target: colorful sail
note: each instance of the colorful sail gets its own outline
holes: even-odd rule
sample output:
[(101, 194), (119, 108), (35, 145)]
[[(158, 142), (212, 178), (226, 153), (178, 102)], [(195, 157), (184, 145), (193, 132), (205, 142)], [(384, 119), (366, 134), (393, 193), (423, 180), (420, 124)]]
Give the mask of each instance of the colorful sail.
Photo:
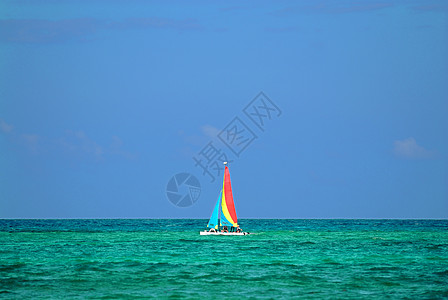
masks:
[(237, 218), (234, 204), (232, 191), (230, 178), (230, 174), (227, 166), (225, 166), (222, 194), (221, 205), (221, 225), (226, 226), (233, 226), (237, 227), (238, 226), (237, 222)]
[(207, 227), (212, 228), (218, 229), (218, 215), (220, 203), (222, 195), (222, 190), (216, 204), (209, 221)]

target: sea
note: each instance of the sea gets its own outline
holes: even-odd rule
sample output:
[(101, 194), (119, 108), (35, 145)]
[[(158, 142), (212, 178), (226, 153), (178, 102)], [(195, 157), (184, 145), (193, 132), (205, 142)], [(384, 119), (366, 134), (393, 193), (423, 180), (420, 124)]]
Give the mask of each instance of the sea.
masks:
[(246, 219), (238, 220), (242, 230), (254, 233), (246, 236), (200, 236), (199, 231), (204, 230), (208, 220), (202, 219), (118, 219), (22, 220), (2, 219), (0, 223), (0, 299), (132, 299), (292, 299), (448, 299), (448, 220), (386, 220)]

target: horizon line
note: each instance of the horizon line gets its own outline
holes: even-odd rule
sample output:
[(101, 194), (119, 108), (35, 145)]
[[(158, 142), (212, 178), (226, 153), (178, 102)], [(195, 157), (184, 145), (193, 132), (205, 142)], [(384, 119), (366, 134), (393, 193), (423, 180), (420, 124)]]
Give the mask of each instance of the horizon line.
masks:
[[(15, 218), (0, 218), (0, 220), (207, 220), (210, 218), (176, 218), (158, 217), (154, 218), (132, 217), (125, 217), (127, 218), (119, 217), (111, 217), (101, 218), (103, 217), (85, 218), (81, 217), (67, 218), (52, 217), (48, 218)], [(448, 220), (448, 217), (440, 218), (431, 218), (433, 217), (425, 218), (418, 217), (412, 218), (348, 218), (344, 217), (328, 218), (294, 218), (284, 217), (276, 218), (271, 217), (263, 218), (258, 217), (256, 218), (239, 218), (239, 220)]]

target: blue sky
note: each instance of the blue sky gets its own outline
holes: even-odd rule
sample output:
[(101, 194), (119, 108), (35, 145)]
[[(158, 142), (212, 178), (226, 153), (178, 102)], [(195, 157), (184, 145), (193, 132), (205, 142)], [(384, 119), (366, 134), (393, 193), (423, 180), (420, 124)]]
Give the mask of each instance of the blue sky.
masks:
[[(448, 218), (448, 6), (446, 1), (225, 1), (110, 1), (35, 1), (19, 0), (0, 3), (0, 218), (208, 218), (219, 193), (221, 179), (211, 180), (193, 161), (210, 141), (228, 156), (238, 217), (243, 218)], [(183, 208), (173, 205), (166, 197), (167, 183), (173, 175), (183, 172), (193, 174), (201, 182), (201, 195), (194, 205)], [(237, 116), (257, 137), (237, 157), (217, 136)], [(262, 91), (278, 108), (260, 129), (242, 110)]]

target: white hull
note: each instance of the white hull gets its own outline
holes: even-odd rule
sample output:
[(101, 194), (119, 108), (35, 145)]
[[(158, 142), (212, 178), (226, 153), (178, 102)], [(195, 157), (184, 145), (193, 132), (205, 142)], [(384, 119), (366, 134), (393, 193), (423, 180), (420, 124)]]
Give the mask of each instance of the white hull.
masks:
[(251, 233), (247, 232), (216, 232), (202, 231), (201, 230), (200, 235), (225, 235), (232, 236), (236, 235), (239, 236), (248, 235)]

